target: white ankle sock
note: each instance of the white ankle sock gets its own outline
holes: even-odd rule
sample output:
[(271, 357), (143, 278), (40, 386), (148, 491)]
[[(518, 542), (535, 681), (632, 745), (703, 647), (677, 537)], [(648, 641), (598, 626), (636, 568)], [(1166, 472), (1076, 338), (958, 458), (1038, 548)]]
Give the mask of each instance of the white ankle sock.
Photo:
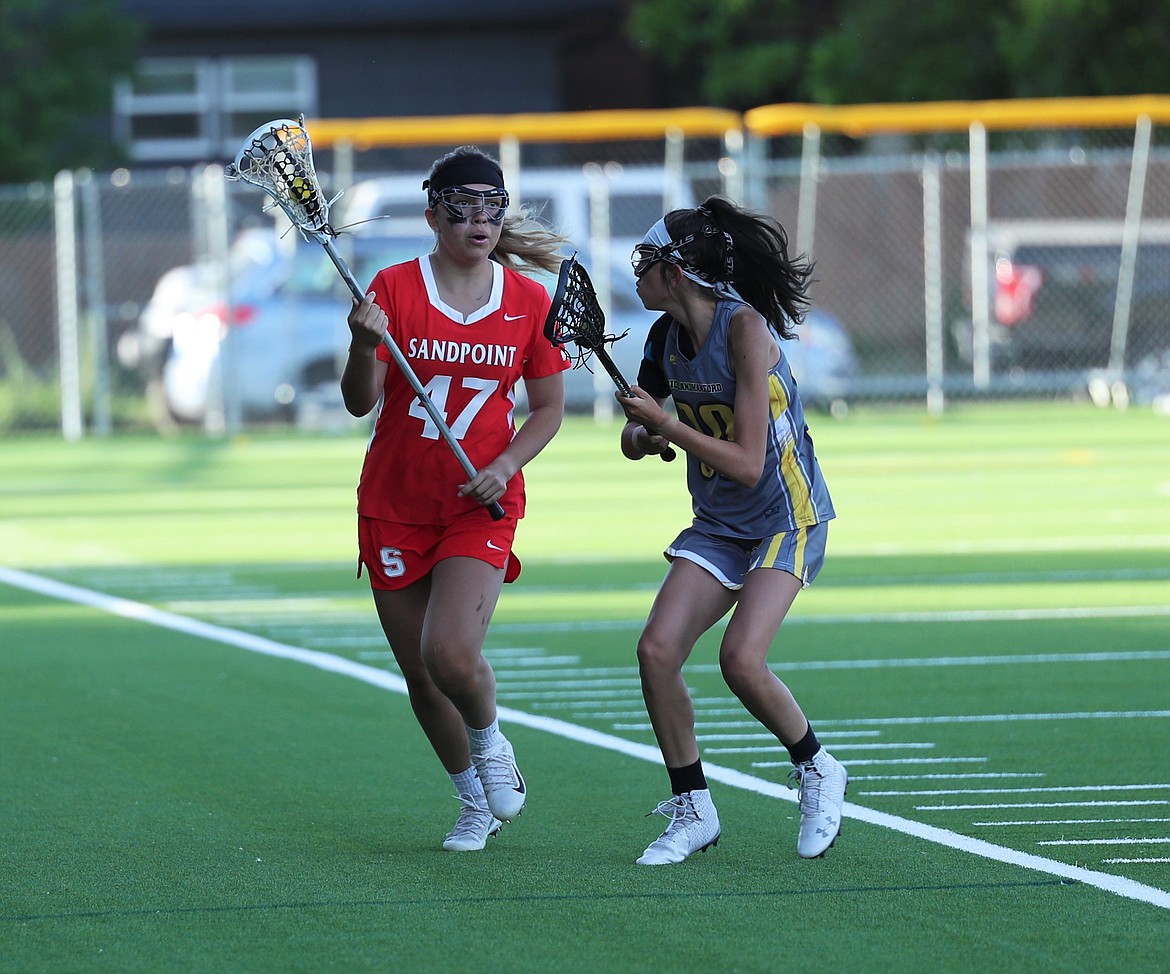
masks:
[(498, 719), (493, 721), (487, 728), (478, 729), (467, 726), (467, 731), (471, 750), (473, 754), (483, 754), (491, 749), (502, 737), (499, 729)]
[(473, 765), (461, 773), (448, 775), (459, 795), (463, 797), (474, 798), (484, 795), (482, 784)]

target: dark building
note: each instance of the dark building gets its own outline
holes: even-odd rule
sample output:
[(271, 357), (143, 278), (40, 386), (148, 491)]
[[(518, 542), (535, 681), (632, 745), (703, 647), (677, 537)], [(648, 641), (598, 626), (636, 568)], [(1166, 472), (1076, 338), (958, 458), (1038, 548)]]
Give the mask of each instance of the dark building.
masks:
[(120, 0), (122, 9), (147, 26), (137, 78), (118, 86), (114, 101), (113, 131), (139, 163), (177, 163), (230, 156), (255, 125), (270, 118), (299, 113), (321, 118), (544, 112), (653, 106), (651, 73), (624, 29), (628, 0), (346, 0), (334, 4), (316, 0), (203, 0), (195, 5), (165, 0)]

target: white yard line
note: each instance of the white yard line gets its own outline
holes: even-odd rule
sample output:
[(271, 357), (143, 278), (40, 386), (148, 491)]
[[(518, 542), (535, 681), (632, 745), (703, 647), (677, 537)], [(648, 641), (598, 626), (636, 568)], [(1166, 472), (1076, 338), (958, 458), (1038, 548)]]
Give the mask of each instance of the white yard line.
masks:
[[(775, 735), (769, 732), (757, 733), (743, 732), (745, 733), (712, 733), (708, 734), (700, 733), (696, 735), (698, 741), (768, 741), (774, 743), (778, 740)], [(822, 735), (818, 733), (818, 738), (825, 739), (831, 736), (838, 740), (849, 737), (876, 737), (880, 735), (880, 731), (856, 731), (852, 732), (841, 732), (835, 735), (829, 734)], [(697, 730), (704, 725), (698, 724)]]
[(920, 805), (915, 806), (915, 811), (993, 810), (998, 809), (1070, 808), (1154, 806), (1170, 806), (1170, 800), (1091, 800), (1089, 801), (1008, 803), (954, 804)]
[[(849, 768), (855, 768), (861, 766), (895, 765), (956, 764), (986, 763), (989, 757), (983, 756), (941, 757), (926, 757), (916, 756), (911, 758), (867, 759), (849, 759)], [(753, 762), (752, 766), (760, 768), (791, 767), (791, 762), (786, 760), (781, 762)]]
[(1152, 823), (1170, 823), (1170, 818), (1119, 818), (1117, 819), (1075, 819), (1053, 820), (1023, 820), (998, 822), (986, 821), (976, 821), (969, 824), (975, 827), (1037, 826), (1078, 825), (1129, 824)]
[(1027, 794), (1065, 792), (1103, 792), (1162, 791), (1170, 789), (1170, 783), (1144, 783), (1136, 784), (1081, 785), (1065, 786), (1049, 786), (1029, 788), (1023, 788), (940, 790), (866, 791), (861, 794), (878, 797), (905, 797), (909, 796), (928, 797), (955, 795)]
[(1003, 780), (1001, 779), (1040, 778), (1046, 777), (1044, 772), (983, 772), (981, 773), (933, 773), (910, 775), (850, 775), (849, 782), (854, 783), (865, 781), (894, 781), (898, 780), (917, 781), (923, 780), (984, 779)]
[(1170, 718), (1170, 710), (1152, 710), (1148, 711), (1113, 711), (1033, 713), (965, 715), (914, 716), (882, 718), (870, 718), (818, 721), (817, 725), (818, 731), (823, 726), (879, 726), (974, 723), (1003, 723), (1015, 721), (1036, 721), (1100, 719)]
[[(785, 626), (830, 624), (915, 623), (1061, 620), (1072, 618), (1094, 619), (1160, 617), (1170, 615), (1170, 605), (1134, 605), (1130, 606), (1101, 606), (1018, 609), (985, 609), (876, 613), (832, 614), (793, 614), (785, 618)], [(645, 617), (615, 620), (544, 622), (501, 622), (492, 625), (496, 634), (520, 634), (534, 632), (590, 632), (640, 630), (645, 626)], [(716, 627), (726, 626), (726, 620), (722, 620)], [(204, 608), (199, 611), (213, 611)]]
[[(932, 749), (937, 745), (933, 742), (892, 742), (890, 743), (841, 743), (833, 745), (833, 753), (847, 752), (883, 750)], [(729, 753), (741, 754), (782, 752), (787, 750), (784, 746), (778, 744), (770, 746), (764, 745), (746, 747), (703, 747), (704, 754)]]
[[(86, 605), (111, 614), (264, 655), (299, 662), (404, 695), (406, 691), (405, 680), (394, 674), (326, 653), (307, 650), (164, 611), (145, 604), (85, 589), (0, 565), (0, 582), (56, 599)], [(847, 817), (995, 861), (1079, 882), (1120, 896), (1170, 910), (1170, 892), (1128, 879), (1022, 852), (847, 802), (843, 811)], [(500, 719), (658, 765), (662, 762), (658, 749), (556, 719), (500, 707)], [(707, 765), (704, 770), (709, 780), (775, 799), (795, 803), (798, 796), (785, 785), (717, 765)]]
[(1045, 846), (1080, 846), (1101, 845), (1166, 844), (1170, 843), (1170, 837), (1149, 837), (1143, 838), (1120, 837), (1116, 838), (1104, 838), (1073, 840), (1045, 840), (1037, 841), (1036, 845)]

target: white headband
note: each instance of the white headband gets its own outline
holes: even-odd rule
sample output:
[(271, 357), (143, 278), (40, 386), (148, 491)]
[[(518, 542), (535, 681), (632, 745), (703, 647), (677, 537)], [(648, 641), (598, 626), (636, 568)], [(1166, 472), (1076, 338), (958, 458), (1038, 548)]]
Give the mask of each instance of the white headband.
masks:
[[(705, 280), (692, 270), (689, 265), (682, 263), (681, 254), (679, 266), (685, 277), (702, 287), (712, 290), (717, 297), (747, 303), (730, 282), (710, 282)], [(668, 247), (673, 241), (662, 218), (646, 232), (642, 242), (658, 248)]]

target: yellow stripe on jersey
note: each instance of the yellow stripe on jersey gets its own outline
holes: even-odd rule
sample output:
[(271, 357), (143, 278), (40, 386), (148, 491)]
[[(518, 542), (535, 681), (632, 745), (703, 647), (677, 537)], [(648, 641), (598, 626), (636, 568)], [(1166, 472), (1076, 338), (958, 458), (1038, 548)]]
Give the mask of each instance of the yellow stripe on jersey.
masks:
[(785, 532), (780, 532), (772, 537), (765, 555), (761, 562), (762, 566), (773, 567), (779, 555), (785, 536)]
[(781, 417), (788, 408), (789, 402), (786, 389), (778, 376), (774, 372), (769, 374), (769, 395), (772, 420), (775, 421)]
[[(752, 564), (759, 567), (776, 568), (778, 564), (784, 563), (783, 555), (786, 545), (790, 547), (792, 555), (792, 573), (805, 582), (805, 558), (808, 539), (808, 528), (800, 528), (793, 532), (780, 532), (770, 538), (766, 549), (762, 557), (756, 557)], [(788, 541), (791, 535), (792, 541)]]
[[(781, 474), (791, 501), (795, 525), (806, 526), (816, 522), (809, 485), (798, 463), (795, 448), (795, 431), (788, 430), (783, 442), (779, 442)], [(771, 415), (774, 427), (778, 422), (789, 422), (785, 416), (788, 405), (787, 392), (779, 377), (773, 373), (769, 378)]]
[(794, 553), (794, 565), (795, 569), (794, 574), (803, 581), (807, 581), (805, 577), (805, 553), (808, 537), (808, 533), (806, 528), (800, 528), (797, 533), (797, 538), (796, 547)]

